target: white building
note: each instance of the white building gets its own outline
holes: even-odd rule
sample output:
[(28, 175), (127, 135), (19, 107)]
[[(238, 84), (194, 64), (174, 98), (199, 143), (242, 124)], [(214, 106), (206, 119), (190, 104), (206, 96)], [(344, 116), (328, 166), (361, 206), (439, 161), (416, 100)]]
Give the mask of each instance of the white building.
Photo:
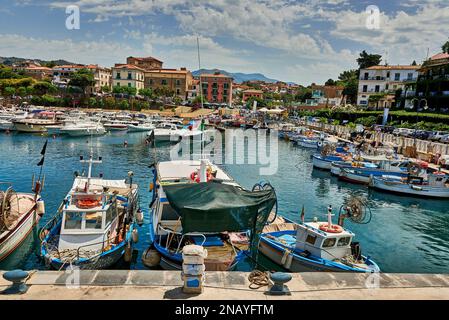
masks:
[[(407, 83), (416, 82), (418, 75), (418, 70), (421, 66), (403, 65), (388, 65), (386, 66), (374, 66), (360, 70), (360, 76), (358, 90), (357, 105), (367, 107), (376, 107), (380, 108), (389, 107), (393, 105), (395, 98), (395, 94), (398, 89), (403, 89)], [(370, 102), (370, 96), (373, 96)]]

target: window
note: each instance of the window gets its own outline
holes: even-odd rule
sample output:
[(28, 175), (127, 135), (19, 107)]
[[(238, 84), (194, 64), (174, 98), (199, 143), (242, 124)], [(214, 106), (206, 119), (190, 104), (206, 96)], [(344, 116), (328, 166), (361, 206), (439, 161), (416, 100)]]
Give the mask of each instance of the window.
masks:
[(120, 83), (119, 82), (115, 85), (118, 87), (120, 87)]
[(399, 81), (400, 79), (400, 73), (395, 73), (395, 81)]
[(150, 79), (149, 82), (150, 85), (153, 85), (153, 79)]
[(85, 220), (86, 220), (85, 224), (85, 228), (88, 229), (101, 229), (102, 227), (102, 212), (93, 212), (91, 213), (86, 213), (85, 216)]
[(218, 85), (215, 81), (212, 85), (213, 88), (217, 88), (218, 86)]
[(339, 239), (337, 245), (338, 247), (345, 246), (349, 245), (351, 238), (349, 237), (343, 237)]
[(167, 80), (163, 79), (162, 81), (161, 79), (161, 84), (163, 85), (167, 85)]
[(128, 72), (128, 79), (132, 79), (132, 73), (130, 72)]
[(180, 88), (176, 89), (176, 94), (179, 95), (180, 95), (180, 89), (178, 89)]
[(369, 73), (366, 72), (364, 75), (364, 79), (367, 80), (368, 80), (369, 76)]
[(386, 84), (386, 85), (385, 89), (388, 90), (389, 88), (389, 84)]
[(377, 85), (375, 87), (375, 92), (380, 92), (380, 87), (381, 86)]
[(79, 212), (66, 212), (65, 215), (65, 220), (64, 229), (76, 230), (80, 230), (81, 229), (82, 217), (83, 213)]
[(414, 79), (413, 78), (413, 73), (408, 73), (407, 75), (407, 79), (410, 80)]
[(180, 79), (176, 80), (176, 86), (180, 86), (181, 85), (181, 81), (179, 80)]
[(333, 247), (334, 246), (336, 242), (336, 238), (328, 238), (324, 240), (322, 247), (325, 248)]
[(308, 234), (306, 239), (306, 243), (311, 244), (309, 245), (314, 245), (316, 241), (316, 238), (318, 237)]
[(224, 89), (228, 89), (229, 86), (228, 83), (224, 83), (223, 86)]
[(128, 83), (128, 87), (132, 87), (132, 84), (130, 83)]
[(368, 90), (368, 86), (366, 85), (364, 85), (362, 90), (363, 92), (367, 92)]
[(116, 77), (116, 79), (121, 79), (121, 73), (119, 72), (117, 72)]
[(387, 72), (387, 78), (390, 78), (390, 72)]

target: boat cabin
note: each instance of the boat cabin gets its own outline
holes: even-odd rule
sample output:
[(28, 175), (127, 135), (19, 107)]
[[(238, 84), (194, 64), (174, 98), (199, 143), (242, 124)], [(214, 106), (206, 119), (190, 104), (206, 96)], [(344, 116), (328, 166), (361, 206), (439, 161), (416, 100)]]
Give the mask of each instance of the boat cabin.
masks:
[(346, 229), (341, 228), (341, 232), (337, 233), (332, 233), (320, 230), (321, 225), (329, 225), (325, 222), (309, 222), (297, 225), (296, 244), (296, 248), (302, 251), (306, 251), (315, 256), (330, 260), (341, 259), (351, 254), (351, 244), (354, 234)]

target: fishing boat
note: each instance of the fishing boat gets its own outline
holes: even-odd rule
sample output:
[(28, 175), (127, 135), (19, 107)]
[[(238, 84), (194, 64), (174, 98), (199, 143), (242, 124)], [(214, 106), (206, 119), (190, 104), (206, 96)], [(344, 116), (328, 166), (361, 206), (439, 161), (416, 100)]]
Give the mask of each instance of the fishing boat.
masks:
[(168, 122), (163, 122), (158, 124), (154, 130), (154, 137), (155, 141), (164, 142), (178, 142), (181, 138), (181, 136), (184, 132), (184, 130), (178, 128), (176, 124)]
[(112, 121), (103, 124), (104, 128), (109, 131), (127, 131), (128, 129), (128, 125), (130, 124), (120, 121)]
[(158, 263), (162, 268), (170, 270), (182, 270), (182, 250), (185, 245), (194, 244), (204, 246), (208, 253), (204, 263), (207, 271), (219, 271), (232, 270), (250, 251), (252, 235), (256, 235), (262, 230), (275, 203), (276, 197), (274, 190), (265, 190), (251, 191), (243, 189), (224, 171), (206, 159), (189, 161), (172, 161), (160, 162), (154, 167), (153, 172), (154, 177), (152, 182), (153, 198), (151, 205), (150, 224), (150, 235), (153, 251), (159, 256)]
[(354, 168), (341, 168), (338, 178), (340, 180), (352, 183), (359, 184), (367, 185), (370, 183), (371, 177), (375, 176), (384, 178), (393, 179), (399, 179), (407, 177), (407, 173), (397, 172), (384, 173), (380, 171), (373, 171), (370, 173), (362, 169), (362, 170)]
[(81, 158), (81, 163), (88, 163), (88, 173), (87, 177), (77, 175), (69, 192), (61, 204), (56, 215), (40, 230), (41, 246), (41, 254), (45, 261), (46, 265), (58, 270), (72, 266), (76, 266), (82, 269), (104, 269), (112, 266), (125, 256), (125, 261), (129, 261), (131, 256), (131, 247), (135, 231), (135, 217), (138, 210), (138, 186), (132, 183), (133, 172), (128, 172), (129, 182), (122, 180), (107, 180), (100, 177), (96, 178), (92, 177), (92, 166), (102, 162), (101, 158), (93, 160), (92, 151), (88, 161)]
[(44, 202), (40, 195), (40, 184), (36, 184), (35, 193), (21, 193), (14, 190), (11, 184), (7, 183), (0, 183), (0, 186), (9, 186), (4, 190), (0, 190), (0, 262), (7, 257), (24, 241), (39, 221), (45, 210)]
[(291, 272), (306, 272), (317, 271), (340, 272), (379, 272), (381, 268), (369, 257), (362, 255), (359, 243), (353, 241), (355, 234), (342, 226), (345, 218), (349, 218), (353, 221), (360, 223), (367, 223), (370, 218), (363, 212), (360, 205), (340, 207), (339, 224), (332, 224), (332, 207), (328, 207), (327, 222), (319, 222), (316, 218), (311, 222), (296, 223), (283, 217), (278, 217), (276, 221), (266, 226), (260, 238), (259, 251), (269, 259)]
[(41, 152), (42, 158), (38, 164), (41, 169), (38, 177), (35, 182), (34, 175), (32, 180), (33, 192), (29, 193), (16, 192), (13, 188), (11, 183), (0, 183), (0, 261), (4, 260), (21, 245), (33, 229), (38, 223), (40, 219), (45, 212), (45, 205), (41, 195), (44, 185), (44, 177), (42, 171), (47, 144), (46, 142)]
[(312, 159), (313, 167), (318, 169), (330, 171), (332, 163), (337, 161), (338, 162), (344, 161), (345, 162), (350, 160), (351, 156), (348, 154), (342, 154), (336, 153), (338, 154), (323, 155), (325, 154), (313, 154)]
[(395, 177), (378, 177), (374, 176), (370, 178), (369, 186), (374, 189), (382, 191), (401, 195), (421, 197), (436, 198), (449, 198), (449, 176), (441, 172), (427, 174), (427, 179), (421, 175), (421, 176), (411, 175), (406, 178), (399, 179)]

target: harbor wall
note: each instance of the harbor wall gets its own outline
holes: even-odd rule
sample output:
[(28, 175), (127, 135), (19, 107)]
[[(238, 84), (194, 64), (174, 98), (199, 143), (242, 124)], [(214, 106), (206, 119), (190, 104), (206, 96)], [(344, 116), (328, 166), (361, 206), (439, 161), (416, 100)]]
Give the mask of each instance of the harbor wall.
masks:
[[(435, 274), (391, 274), (375, 273), (371, 274), (357, 273), (328, 273), (324, 272), (292, 274), (292, 280), (287, 285), (292, 295), (274, 296), (267, 294), (270, 286), (265, 286), (255, 289), (250, 289), (249, 272), (206, 272), (203, 293), (199, 294), (186, 294), (181, 291), (183, 283), (180, 272), (176, 271), (144, 270), (78, 270), (78, 275), (65, 271), (41, 271), (31, 272), (27, 281), (28, 291), (20, 295), (8, 295), (0, 294), (0, 299), (4, 300), (9, 299), (55, 300), (66, 299), (71, 300), (112, 299), (116, 300), (133, 299), (171, 299), (238, 300), (254, 300), (291, 299), (295, 300), (312, 299), (335, 299), (354, 300), (377, 299), (449, 299), (449, 275)], [(3, 289), (7, 287), (10, 283), (0, 277), (0, 285)]]

